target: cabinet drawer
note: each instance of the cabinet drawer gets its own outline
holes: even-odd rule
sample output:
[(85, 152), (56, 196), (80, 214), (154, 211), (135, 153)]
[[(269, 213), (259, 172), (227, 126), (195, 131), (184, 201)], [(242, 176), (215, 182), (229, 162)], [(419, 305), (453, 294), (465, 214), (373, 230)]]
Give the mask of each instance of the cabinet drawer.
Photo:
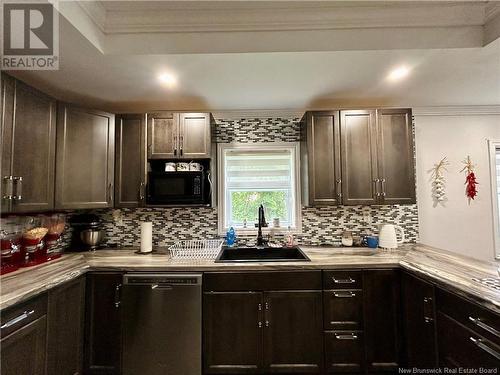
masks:
[(235, 273), (221, 272), (213, 272), (205, 273), (203, 285), (204, 291), (251, 291), (276, 290), (317, 290), (321, 289), (321, 271), (292, 271), (288, 272), (278, 271), (273, 271), (269, 272), (239, 272)]
[(438, 310), (446, 314), (475, 332), (500, 345), (500, 316), (451, 293), (438, 289), (437, 294), (437, 302)]
[(488, 340), (482, 337), (447, 315), (442, 313), (438, 313), (438, 337), (439, 361), (441, 366), (462, 367), (477, 367), (496, 368), (500, 360), (500, 347)]
[(323, 289), (362, 289), (362, 271), (325, 271), (323, 274)]
[(362, 373), (364, 360), (364, 340), (362, 331), (329, 331), (324, 334), (325, 348), (326, 369), (328, 373)]
[(16, 305), (1, 312), (1, 337), (4, 337), (24, 326), (34, 321), (47, 313), (47, 294), (42, 295), (34, 298), (26, 302)]
[(323, 291), (324, 309), (324, 328), (328, 329), (357, 330), (362, 329), (363, 317), (363, 301), (362, 290), (358, 289), (352, 289), (350, 290), (344, 289), (339, 290)]

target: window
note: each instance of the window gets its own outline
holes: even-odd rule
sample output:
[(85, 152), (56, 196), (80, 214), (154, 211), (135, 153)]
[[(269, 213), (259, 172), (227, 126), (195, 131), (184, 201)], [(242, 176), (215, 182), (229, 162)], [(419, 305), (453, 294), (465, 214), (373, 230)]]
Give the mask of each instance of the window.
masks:
[(241, 232), (254, 232), (260, 204), (264, 205), (266, 220), (271, 227), (274, 218), (279, 218), (280, 228), (285, 230), (289, 227), (295, 231), (300, 231), (300, 221), (299, 160), (299, 143), (262, 143), (260, 144), (220, 144), (218, 148), (219, 184), (219, 233), (224, 235), (229, 227), (233, 226)]
[(500, 259), (500, 141), (489, 141), (490, 154), (491, 176), (492, 194), (493, 214), (494, 232), (495, 254), (495, 259)]

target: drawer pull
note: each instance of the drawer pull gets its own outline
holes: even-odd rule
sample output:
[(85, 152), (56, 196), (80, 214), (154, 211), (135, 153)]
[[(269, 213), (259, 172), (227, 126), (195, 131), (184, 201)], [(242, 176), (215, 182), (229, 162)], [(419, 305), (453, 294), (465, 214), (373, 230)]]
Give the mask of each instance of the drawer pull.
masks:
[(482, 339), (475, 339), (474, 337), (470, 337), (470, 340), (477, 346), (484, 351), (496, 358), (500, 360), (500, 353), (499, 353), (484, 343)]
[(479, 318), (474, 318), (470, 316), (469, 315), (469, 320), (479, 327), (485, 330), (498, 337), (500, 337), (500, 332), (494, 328), (486, 324)]
[(351, 334), (339, 334), (335, 333), (335, 338), (338, 340), (354, 340), (358, 339), (358, 337), (357, 335), (353, 333)]
[(0, 327), (2, 329), (10, 327), (22, 321), (27, 318), (34, 313), (34, 310), (29, 310), (31, 311), (24, 311), (22, 314), (11, 320), (10, 320), (4, 324)]
[(347, 279), (336, 279), (333, 275), (332, 279), (335, 284), (352, 284), (356, 282), (356, 280), (355, 280), (350, 277)]
[(431, 323), (435, 320), (433, 318), (429, 317), (425, 316), (427, 317), (424, 317), (425, 324), (426, 323)]
[(356, 296), (356, 293), (349, 291), (345, 292), (335, 292), (333, 293), (334, 297), (339, 298), (351, 298)]

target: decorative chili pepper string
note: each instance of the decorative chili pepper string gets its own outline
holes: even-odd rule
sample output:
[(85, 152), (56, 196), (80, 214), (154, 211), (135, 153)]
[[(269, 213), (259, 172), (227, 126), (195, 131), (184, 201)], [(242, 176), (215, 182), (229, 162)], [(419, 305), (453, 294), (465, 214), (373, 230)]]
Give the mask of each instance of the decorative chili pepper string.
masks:
[(470, 201), (475, 199), (477, 195), (477, 187), (478, 183), (474, 171), (475, 166), (471, 160), (469, 155), (463, 162), (465, 165), (461, 172), (466, 172), (466, 179), (465, 183), (466, 187), (466, 195), (470, 205)]

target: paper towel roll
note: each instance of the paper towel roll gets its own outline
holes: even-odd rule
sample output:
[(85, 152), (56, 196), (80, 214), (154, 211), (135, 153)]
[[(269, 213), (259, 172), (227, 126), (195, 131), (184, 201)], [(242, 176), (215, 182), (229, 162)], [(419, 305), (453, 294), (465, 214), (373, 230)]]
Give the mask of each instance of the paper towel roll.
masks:
[(151, 252), (152, 250), (152, 222), (141, 222), (141, 238), (140, 251), (146, 253)]

